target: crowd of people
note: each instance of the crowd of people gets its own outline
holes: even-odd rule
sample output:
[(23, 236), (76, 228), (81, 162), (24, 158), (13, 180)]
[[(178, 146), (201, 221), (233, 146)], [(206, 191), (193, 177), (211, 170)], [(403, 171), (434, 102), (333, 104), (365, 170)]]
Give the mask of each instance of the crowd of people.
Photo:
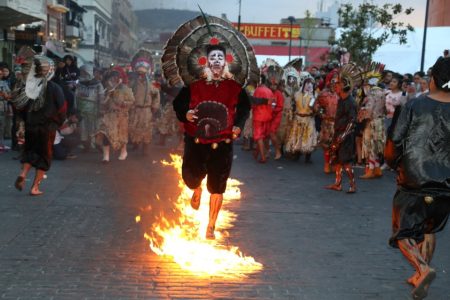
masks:
[[(40, 183), (50, 168), (52, 159), (76, 159), (75, 150), (102, 152), (102, 163), (110, 163), (112, 152), (119, 152), (118, 160), (127, 160), (129, 147), (146, 155), (154, 133), (158, 133), (160, 144), (164, 144), (167, 136), (172, 135), (181, 141), (184, 123), (184, 148), (183, 179), (194, 191), (191, 201), (192, 208), (199, 209), (201, 194), (201, 181), (208, 174), (208, 189), (211, 193), (210, 216), (206, 238), (215, 239), (215, 223), (222, 204), (222, 197), (231, 168), (233, 154), (232, 141), (242, 135), (242, 149), (251, 151), (257, 163), (267, 163), (270, 157), (297, 161), (304, 155), (304, 163), (312, 163), (311, 154), (321, 147), (323, 154), (323, 172), (335, 174), (335, 181), (324, 188), (336, 191), (343, 191), (342, 174), (346, 174), (349, 180), (348, 193), (356, 193), (355, 166), (365, 168), (362, 180), (381, 178), (385, 169), (398, 171), (398, 189), (394, 197), (392, 246), (398, 247), (417, 272), (407, 281), (414, 286), (413, 299), (423, 299), (436, 273), (429, 265), (435, 248), (435, 233), (444, 227), (450, 213), (449, 196), (450, 145), (449, 134), (450, 59), (447, 51), (427, 73), (401, 74), (386, 69), (382, 63), (369, 62), (364, 65), (329, 63), (321, 67), (311, 66), (305, 71), (297, 59), (282, 67), (274, 59), (267, 59), (260, 67), (259, 81), (234, 80), (239, 76), (230, 72), (233, 56), (226, 53), (233, 50), (219, 44), (217, 37), (208, 37), (209, 43), (203, 50), (205, 61), (197, 78), (185, 86), (168, 86), (153, 69), (151, 53), (144, 49), (139, 50), (130, 61), (130, 70), (116, 66), (103, 71), (88, 62), (78, 69), (75, 56), (68, 55), (56, 61), (25, 47), (19, 51), (13, 70), (5, 63), (0, 63), (0, 153), (10, 150), (3, 139), (10, 138), (12, 150), (19, 151), (15, 159), (20, 159), (22, 166), (14, 184), (17, 189), (23, 191), (28, 173), (35, 168), (35, 175), (29, 195), (41, 195)], [(190, 70), (187, 60), (179, 70)]]
[[(159, 144), (165, 144), (166, 136), (172, 135), (181, 138), (181, 130), (170, 103), (180, 88), (169, 87), (157, 72), (151, 80), (151, 52), (140, 51), (128, 67), (112, 67), (108, 69), (96, 68), (93, 64), (87, 63), (78, 68), (75, 56), (67, 55), (62, 59), (49, 59), (50, 69), (48, 81), (56, 84), (62, 90), (65, 108), (65, 118), (56, 131), (52, 154), (54, 159), (61, 160), (76, 158), (77, 149), (87, 152), (97, 150), (103, 152), (103, 162), (109, 162), (109, 150), (120, 151), (119, 160), (126, 160), (128, 143), (135, 150), (141, 147), (144, 154), (148, 153), (148, 148), (152, 135), (159, 136)], [(21, 159), (25, 136), (25, 126), (29, 107), (24, 98), (19, 96), (25, 89), (30, 68), (33, 63), (35, 53), (29, 48), (18, 53), (13, 73), (6, 63), (0, 63), (0, 153), (11, 150), (19, 152), (14, 159)], [(3, 139), (12, 139), (9, 147)]]
[[(385, 69), (383, 64), (374, 62), (361, 66), (348, 64), (346, 69), (333, 62), (320, 67), (312, 66), (303, 71), (295, 60), (284, 67), (280, 66), (275, 60), (268, 58), (261, 67), (261, 80), (259, 84), (249, 84), (246, 89), (252, 97), (252, 112), (243, 131), (243, 144), (242, 149), (252, 151), (254, 157), (260, 163), (266, 163), (273, 150), (273, 159), (277, 160), (283, 157), (296, 162), (303, 155), (305, 163), (312, 163), (311, 153), (319, 149), (323, 150), (324, 173), (336, 172), (336, 182), (326, 187), (338, 191), (342, 190), (342, 178), (341, 174), (344, 170), (350, 181), (348, 192), (353, 193), (356, 189), (353, 167), (360, 167), (366, 169), (360, 179), (374, 179), (382, 177), (383, 170), (390, 169), (384, 161), (384, 148), (390, 125), (396, 109), (400, 108), (412, 99), (428, 94), (431, 75), (431, 67), (426, 74), (422, 72), (401, 74)], [(341, 101), (349, 97), (351, 101)]]
[[(0, 63), (0, 153), (12, 150), (18, 152), (13, 158), (21, 161), (22, 169), (16, 181), (16, 189), (23, 190), (27, 173), (33, 168), (37, 169), (30, 195), (42, 195), (39, 184), (50, 167), (52, 159), (61, 160), (77, 158), (78, 153), (97, 151), (103, 154), (102, 163), (110, 163), (110, 152), (119, 151), (118, 160), (125, 160), (128, 154), (127, 147), (137, 150), (141, 147), (142, 154), (148, 154), (148, 147), (154, 134), (160, 136), (159, 144), (164, 144), (166, 136), (172, 135), (181, 141), (181, 128), (176, 119), (171, 103), (179, 88), (168, 87), (157, 72), (153, 78), (151, 52), (143, 49), (137, 52), (130, 62), (129, 68), (114, 66), (108, 69), (95, 68), (92, 63), (85, 63), (79, 69), (75, 55), (67, 55), (62, 59), (56, 59), (34, 53), (32, 49), (24, 47), (17, 54), (13, 73), (6, 63)], [(7, 145), (3, 139), (10, 139), (11, 143)]]

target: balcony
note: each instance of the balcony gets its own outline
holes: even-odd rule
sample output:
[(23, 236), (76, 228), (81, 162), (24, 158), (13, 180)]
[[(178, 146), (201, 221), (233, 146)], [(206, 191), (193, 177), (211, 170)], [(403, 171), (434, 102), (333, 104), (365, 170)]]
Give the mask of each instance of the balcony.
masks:
[(80, 36), (80, 32), (79, 28), (74, 26), (68, 25), (66, 25), (65, 34), (66, 38), (79, 38)]
[(63, 14), (66, 13), (70, 10), (66, 5), (64, 0), (47, 0), (47, 7), (53, 10)]

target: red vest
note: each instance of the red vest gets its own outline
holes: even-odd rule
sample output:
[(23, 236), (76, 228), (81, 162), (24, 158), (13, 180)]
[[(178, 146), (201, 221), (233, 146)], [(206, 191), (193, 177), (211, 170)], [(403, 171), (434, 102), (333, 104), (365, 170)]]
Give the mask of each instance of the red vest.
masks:
[[(234, 123), (236, 108), (242, 88), (240, 84), (233, 80), (228, 79), (222, 81), (210, 83), (204, 80), (197, 81), (190, 84), (190, 95), (191, 97), (189, 105), (189, 109), (193, 109), (202, 102), (207, 101), (215, 101), (224, 104), (228, 109), (228, 116), (227, 127), (218, 133), (221, 137), (213, 139), (199, 139), (200, 143), (205, 144), (210, 143), (219, 142), (228, 138), (231, 138), (232, 130)], [(194, 137), (196, 136), (197, 128), (196, 122), (186, 122), (184, 124), (185, 132), (189, 135)]]
[[(252, 105), (252, 109), (253, 119), (255, 121), (263, 122), (267, 122), (271, 120), (272, 118), (272, 108), (270, 104), (259, 104), (257, 105)], [(259, 85), (255, 90), (253, 96), (257, 98), (272, 99), (274, 99), (274, 95), (272, 91), (267, 87), (264, 85)]]

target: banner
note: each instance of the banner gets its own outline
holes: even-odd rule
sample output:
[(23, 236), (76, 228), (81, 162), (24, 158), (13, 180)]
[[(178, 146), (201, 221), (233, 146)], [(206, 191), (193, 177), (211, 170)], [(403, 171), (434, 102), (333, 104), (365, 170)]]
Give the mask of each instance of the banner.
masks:
[[(247, 38), (252, 39), (262, 39), (285, 40), (289, 40), (290, 38), (291, 24), (273, 24), (241, 23), (240, 30)], [(300, 25), (296, 25), (292, 24), (292, 39), (299, 39), (300, 35)], [(232, 23), (237, 29), (238, 23)]]

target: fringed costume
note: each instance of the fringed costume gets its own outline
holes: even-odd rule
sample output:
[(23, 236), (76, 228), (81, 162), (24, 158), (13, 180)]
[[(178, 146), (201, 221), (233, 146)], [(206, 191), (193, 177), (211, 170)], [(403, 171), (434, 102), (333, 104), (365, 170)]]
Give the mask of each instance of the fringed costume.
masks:
[(135, 73), (133, 75), (130, 81), (129, 86), (133, 92), (135, 101), (129, 112), (129, 137), (130, 143), (137, 145), (141, 144), (146, 145), (150, 144), (152, 139), (153, 127), (153, 113), (159, 109), (160, 105), (160, 92), (156, 83), (150, 80), (150, 74), (152, 67), (151, 51), (144, 49), (140, 49), (133, 58), (131, 64)]

